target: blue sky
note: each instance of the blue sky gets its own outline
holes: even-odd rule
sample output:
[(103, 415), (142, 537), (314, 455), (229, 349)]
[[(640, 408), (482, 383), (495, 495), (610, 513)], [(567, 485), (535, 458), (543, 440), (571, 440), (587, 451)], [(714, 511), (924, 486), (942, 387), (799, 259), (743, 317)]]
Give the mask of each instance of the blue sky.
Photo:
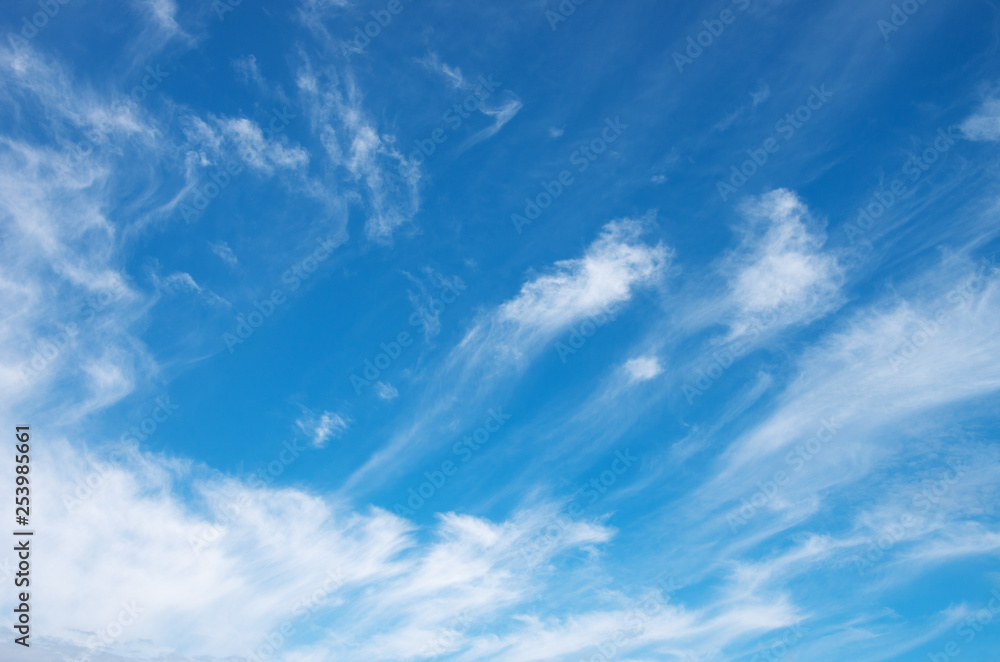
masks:
[[(531, 660), (995, 660), (1000, 637), (997, 408), (1000, 385), (1000, 295), (997, 264), (1000, 91), (997, 2), (733, 0), (713, 3), (380, 1), (216, 2), (7, 2), (0, 11), (0, 298), (0, 410), (8, 428), (29, 422), (34, 435), (33, 651), (2, 641), (2, 658), (111, 661)], [(2, 610), (11, 614), (13, 552), (4, 552)]]

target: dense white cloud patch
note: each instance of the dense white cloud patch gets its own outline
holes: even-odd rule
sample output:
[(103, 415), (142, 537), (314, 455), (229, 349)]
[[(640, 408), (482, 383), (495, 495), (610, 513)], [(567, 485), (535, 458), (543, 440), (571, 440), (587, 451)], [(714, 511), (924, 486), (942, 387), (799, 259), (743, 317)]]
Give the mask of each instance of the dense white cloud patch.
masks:
[[(565, 522), (566, 530), (557, 542), (540, 547), (534, 541), (551, 521), (551, 510), (524, 511), (502, 524), (457, 514), (442, 515), (429, 543), (419, 543), (413, 524), (376, 508), (363, 512), (293, 489), (273, 487), (274, 473), (264, 469), (243, 480), (213, 474), (188, 463), (117, 445), (111, 454), (79, 452), (62, 440), (38, 450), (35, 480), (47, 488), (38, 497), (38, 528), (52, 533), (33, 558), (38, 572), (32, 604), (47, 606), (39, 612), (37, 626), (48, 634), (42, 647), (79, 652), (113, 620), (125, 602), (142, 613), (107, 650), (133, 650), (133, 659), (152, 659), (165, 651), (223, 659), (265, 645), (267, 636), (289, 622), (303, 633), (322, 624), (338, 624), (322, 641), (322, 650), (347, 660), (398, 659), (396, 655), (431, 657), (413, 649), (417, 642), (429, 649), (446, 623), (460, 615), (484, 623), (537, 594), (536, 576), (553, 556), (570, 548), (609, 542), (611, 530), (586, 522)], [(300, 461), (308, 449), (291, 444), (275, 449), (279, 464)], [(188, 490), (199, 496), (193, 503), (181, 494)], [(290, 642), (280, 658), (300, 647)], [(9, 612), (9, 594), (0, 603)]]
[(663, 369), (657, 357), (653, 356), (644, 356), (631, 359), (624, 364), (624, 369), (628, 373), (630, 380), (636, 382), (647, 381), (654, 378), (662, 373)]
[(823, 250), (825, 236), (798, 196), (786, 190), (776, 190), (745, 203), (741, 209), (746, 218), (746, 225), (739, 227), (743, 242), (723, 261), (723, 272), (729, 279), (732, 314), (732, 335), (744, 334), (751, 326), (784, 326), (811, 320), (827, 312), (839, 304), (842, 272), (835, 256)]
[(547, 336), (585, 318), (611, 311), (617, 306), (628, 301), (639, 287), (655, 283), (663, 274), (672, 254), (662, 243), (651, 245), (641, 241), (645, 223), (636, 220), (624, 219), (609, 223), (602, 229), (600, 235), (587, 249), (582, 257), (556, 262), (551, 272), (527, 282), (516, 297), (500, 306), (497, 316), (498, 323), (511, 325), (512, 333), (520, 338), (536, 335)]

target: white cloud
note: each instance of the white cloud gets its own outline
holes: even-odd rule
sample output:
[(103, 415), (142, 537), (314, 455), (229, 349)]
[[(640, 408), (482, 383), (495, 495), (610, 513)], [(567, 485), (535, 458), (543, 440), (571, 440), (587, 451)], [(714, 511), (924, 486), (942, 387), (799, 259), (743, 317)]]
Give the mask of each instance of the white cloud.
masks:
[(466, 287), (461, 278), (457, 276), (449, 278), (429, 267), (422, 269), (423, 277), (415, 276), (404, 270), (403, 274), (417, 287), (417, 291), (407, 290), (409, 300), (419, 325), (422, 326), (425, 340), (429, 341), (440, 333), (441, 325), (440, 318), (442, 311), (449, 305), (444, 300), (454, 301)]
[(992, 99), (985, 101), (979, 109), (962, 123), (961, 130), (969, 140), (978, 141), (1000, 141), (1000, 99)]
[[(81, 653), (89, 637), (113, 621), (123, 602), (134, 603), (141, 613), (105, 651), (137, 661), (157, 659), (229, 659), (266, 644), (266, 637), (288, 622), (302, 635), (281, 645), (280, 654), (296, 660), (318, 655), (356, 661), (413, 657), (434, 646), (443, 629), (460, 617), (473, 624), (503, 626), (506, 614), (535, 599), (553, 556), (610, 541), (613, 531), (590, 522), (564, 521), (565, 534), (528, 561), (525, 552), (550, 521), (550, 510), (521, 511), (500, 524), (460, 514), (442, 514), (422, 544), (412, 523), (374, 507), (360, 512), (295, 489), (270, 487), (271, 474), (259, 473), (244, 481), (218, 475), (192, 464), (124, 447), (113, 460), (103, 453), (94, 456), (72, 449), (67, 442), (51, 439), (39, 451), (39, 480), (49, 487), (39, 503), (38, 528), (52, 533), (33, 557), (37, 568), (48, 568), (33, 581), (33, 600), (51, 607), (37, 615), (36, 625), (47, 634), (38, 647)], [(452, 644), (463, 648), (479, 637), (474, 631), (459, 631)], [(278, 445), (274, 455), (284, 463), (298, 461)], [(0, 596), (0, 607), (10, 611), (12, 595)], [(3, 457), (0, 468), (10, 471), (13, 461)], [(17, 648), (5, 640), (2, 655)], [(297, 607), (304, 602), (311, 605), (306, 616)], [(196, 494), (194, 503), (181, 494)]]
[[(50, 439), (38, 458), (39, 480), (49, 486), (40, 503), (37, 526), (50, 534), (33, 556), (36, 567), (48, 569), (33, 579), (33, 599), (49, 608), (36, 614), (35, 625), (47, 635), (35, 645), (44, 655), (73, 657), (87, 651), (87, 641), (117, 619), (124, 602), (139, 613), (107, 646), (91, 652), (95, 661), (119, 659), (221, 662), (267, 646), (269, 637), (287, 623), (295, 632), (282, 636), (274, 658), (305, 661), (335, 658), (349, 662), (430, 658), (454, 652), (469, 660), (542, 660), (578, 656), (629, 631), (615, 646), (624, 657), (645, 649), (714, 652), (749, 636), (783, 628), (802, 618), (784, 597), (764, 591), (744, 596), (739, 581), (728, 581), (719, 600), (692, 609), (656, 589), (634, 596), (606, 589), (557, 619), (535, 616), (539, 598), (579, 589), (573, 576), (553, 573), (554, 561), (572, 553), (575, 565), (599, 572), (598, 548), (613, 543), (614, 530), (595, 522), (569, 519), (554, 505), (518, 510), (503, 522), (445, 512), (424, 532), (402, 518), (376, 508), (358, 511), (301, 490), (270, 485), (271, 475), (263, 472), (241, 481), (193, 464), (124, 447), (114, 456), (82, 453), (61, 439)], [(15, 662), (28, 659), (8, 640), (0, 644), (0, 655)], [(279, 463), (298, 461), (279, 445), (274, 451)], [(0, 597), (0, 609), (13, 609), (10, 594)], [(1, 458), (0, 470), (10, 469), (10, 458)], [(551, 537), (555, 520), (561, 534)]]
[[(198, 116), (192, 115), (182, 120), (182, 130), (189, 143), (206, 151), (211, 154), (221, 153), (223, 145), (223, 137), (220, 131)], [(216, 119), (209, 117), (212, 124), (216, 124)], [(203, 161), (207, 165), (208, 161), (205, 157)]]
[(324, 411), (318, 416), (307, 410), (306, 415), (296, 421), (296, 426), (310, 438), (313, 446), (317, 448), (323, 448), (328, 440), (332, 438), (337, 438), (343, 435), (350, 425), (350, 421), (339, 413)]
[(220, 120), (220, 127), (224, 136), (232, 142), (235, 152), (252, 168), (268, 174), (275, 168), (288, 169), (296, 169), (306, 166), (309, 160), (308, 153), (299, 146), (286, 146), (287, 140), (283, 137), (270, 140), (266, 140), (261, 129), (256, 123), (246, 118)]
[[(147, 183), (111, 177), (117, 159), (155, 159), (156, 147), (150, 142), (157, 132), (129, 105), (116, 105), (87, 89), (76, 87), (60, 64), (40, 56), (29, 48), (13, 51), (0, 47), (0, 69), (17, 134), (18, 118), (43, 117), (54, 142), (44, 144), (5, 135), (0, 138), (0, 215), (4, 220), (4, 240), (0, 246), (0, 302), (10, 323), (0, 326), (0, 393), (8, 406), (18, 406), (23, 413), (51, 406), (68, 420), (108, 404), (129, 392), (137, 366), (155, 372), (155, 365), (140, 342), (129, 333), (129, 323), (149, 301), (132, 285), (117, 259), (120, 226), (112, 219), (118, 205), (116, 186)], [(72, 404), (55, 392), (56, 388), (74, 390)]]
[(638, 382), (647, 381), (654, 378), (662, 373), (663, 369), (659, 362), (658, 358), (654, 356), (644, 356), (631, 359), (624, 364), (624, 368), (633, 382)]
[[(453, 88), (476, 95), (479, 99), (477, 106), (478, 111), (494, 120), (493, 125), (479, 131), (466, 139), (458, 149), (463, 151), (478, 143), (493, 137), (522, 109), (523, 104), (519, 97), (510, 90), (503, 90), (498, 99), (491, 98), (494, 93), (485, 89), (480, 82), (467, 80), (463, 75), (461, 69), (442, 62), (435, 52), (421, 62), (427, 67), (446, 78)], [(550, 135), (555, 138), (562, 134), (561, 130), (550, 129)], [(484, 80), (480, 76), (479, 81)]]
[(456, 89), (467, 89), (467, 84), (460, 68), (456, 66), (454, 67), (442, 62), (440, 58), (436, 52), (432, 52), (430, 55), (419, 61), (431, 70), (441, 75)]
[(751, 100), (751, 107), (754, 108), (762, 104), (770, 98), (771, 92), (769, 85), (765, 83), (761, 83), (758, 88), (750, 92)]
[(190, 274), (185, 272), (175, 272), (165, 277), (158, 276), (158, 265), (154, 262), (149, 274), (158, 290), (169, 293), (188, 292), (196, 294), (210, 304), (226, 307), (230, 307), (230, 303), (211, 290), (198, 284)]
[(416, 162), (410, 160), (396, 148), (395, 135), (380, 132), (362, 106), (363, 96), (351, 78), (342, 79), (334, 68), (328, 68), (317, 74), (307, 60), (299, 70), (296, 82), (310, 126), (324, 146), (329, 161), (333, 168), (344, 168), (352, 180), (363, 185), (362, 192), (367, 202), (366, 234), (371, 241), (388, 244), (397, 230), (409, 222), (419, 210), (419, 193), (420, 169)]
[(556, 262), (551, 273), (536, 278), (524, 284), (518, 296), (500, 306), (496, 316), (499, 323), (510, 325), (513, 335), (521, 338), (538, 335), (548, 336), (578, 321), (610, 311), (630, 299), (638, 288), (655, 283), (662, 276), (672, 254), (661, 242), (654, 246), (642, 242), (640, 238), (646, 228), (642, 221), (623, 219), (607, 224), (582, 257)]
[(641, 238), (653, 226), (650, 220), (621, 219), (606, 224), (581, 257), (556, 262), (545, 274), (527, 281), (515, 297), (481, 314), (459, 344), (451, 350), (432, 382), (447, 385), (447, 394), (439, 394), (425, 405), (423, 415), (409, 429), (393, 438), (386, 447), (373, 455), (345, 484), (347, 491), (373, 484), (386, 476), (386, 466), (399, 460), (399, 455), (410, 451), (423, 426), (441, 414), (460, 392), (466, 416), (471, 404), (492, 396), (490, 390), (497, 380), (522, 369), (557, 335), (590, 318), (598, 319), (613, 315), (643, 288), (654, 286), (660, 282), (672, 258), (672, 252), (660, 242), (651, 245)]
[(132, 0), (132, 4), (136, 7), (137, 11), (145, 19), (134, 32), (127, 48), (129, 59), (137, 69), (148, 64), (153, 56), (161, 52), (169, 45), (176, 41), (182, 42), (183, 46), (190, 47), (196, 45), (196, 40), (186, 32), (178, 21), (178, 9), (175, 0)]
[(255, 55), (250, 54), (242, 57), (236, 58), (232, 61), (233, 69), (242, 80), (246, 83), (252, 82), (262, 89), (267, 89), (262, 75), (259, 69)]
[[(468, 376), (484, 369), (494, 376), (520, 366), (556, 335), (587, 319), (599, 320), (613, 315), (642, 288), (653, 286), (660, 282), (672, 257), (672, 251), (659, 242), (654, 245), (644, 242), (641, 237), (653, 226), (650, 220), (619, 219), (606, 224), (581, 257), (558, 261), (544, 274), (527, 281), (516, 296), (481, 316), (450, 356), (448, 365), (457, 366)], [(476, 379), (484, 378), (481, 372)]]
[(494, 119), (494, 124), (478, 132), (464, 141), (460, 149), (464, 150), (497, 134), (508, 122), (514, 118), (523, 107), (522, 101), (514, 94), (508, 90), (504, 90), (503, 99), (493, 104), (483, 101), (479, 107), (480, 112)]
[[(280, 131), (267, 130), (268, 136), (259, 124), (246, 117), (218, 117), (210, 114), (206, 119), (193, 115), (183, 117), (182, 125), (185, 136), (189, 142), (188, 149), (196, 152), (200, 166), (225, 167), (231, 162), (242, 162), (261, 175), (271, 175), (278, 171), (301, 171), (309, 164), (309, 154), (301, 145), (293, 144), (283, 132), (287, 124), (278, 124)], [(286, 105), (279, 109), (281, 121), (290, 123), (295, 120), (296, 113)]]
[[(75, 84), (69, 72), (59, 61), (31, 49), (8, 49), (0, 46), (0, 68), (9, 87), (5, 92), (5, 101), (21, 112), (29, 112), (36, 103), (46, 110), (47, 129), (58, 148), (66, 151), (63, 162), (70, 160), (70, 150), (81, 142), (84, 137), (99, 146), (117, 139), (131, 139), (149, 146), (155, 140), (156, 128), (147, 124), (140, 111), (133, 102), (99, 94), (88, 88)], [(87, 157), (83, 165), (91, 164), (98, 159)]]
[(395, 399), (398, 395), (398, 390), (391, 384), (380, 382), (376, 382), (375, 387), (376, 393), (378, 397), (384, 400), (390, 400)]
[(238, 263), (238, 259), (226, 241), (220, 241), (218, 242), (210, 242), (209, 245), (212, 252), (219, 257), (230, 266), (236, 266)]
[(163, 31), (171, 35), (183, 32), (176, 20), (177, 6), (173, 0), (141, 0), (140, 4), (146, 8), (150, 15)]
[[(85, 651), (87, 640), (113, 622), (123, 603), (135, 603), (140, 617), (94, 659), (231, 659), (259, 646), (286, 621), (302, 627), (300, 639), (286, 643), (280, 654), (291, 659), (397, 660), (453, 631), (447, 646), (482, 658), (537, 659), (538, 650), (524, 643), (537, 633), (552, 650), (573, 650), (560, 640), (562, 626), (532, 618), (540, 598), (575, 587), (553, 572), (555, 559), (572, 552), (575, 567), (599, 562), (599, 550), (615, 533), (601, 521), (558, 520), (563, 534), (528, 563), (523, 553), (552, 523), (552, 513), (540, 508), (520, 510), (500, 522), (454, 513), (443, 514), (425, 531), (378, 508), (361, 508), (291, 488), (275, 487), (270, 473), (243, 480), (219, 475), (189, 461), (131, 450), (123, 461), (58, 439), (42, 420), (36, 432), (47, 442), (37, 447), (38, 515), (34, 523), (50, 535), (37, 553), (33, 600), (48, 607), (35, 615), (44, 655), (71, 657)], [(62, 153), (7, 138), (0, 146), (0, 201), (8, 226), (0, 262), (0, 297), (20, 329), (2, 328), (4, 368), (29, 355), (32, 343), (67, 310), (77, 312), (77, 296), (123, 290), (92, 327), (81, 329), (62, 355), (84, 387), (73, 391), (94, 410), (114, 403), (158, 372), (139, 341), (125, 332), (156, 300), (133, 291), (118, 268), (118, 226), (104, 215), (115, 194), (106, 160), (93, 160), (66, 174), (53, 167)], [(669, 250), (642, 240), (642, 223), (619, 221), (608, 225), (581, 257), (557, 263), (549, 274), (530, 280), (519, 295), (487, 316), (496, 334), (486, 338), (524, 354), (538, 350), (541, 342), (592, 314), (612, 312), (629, 301), (641, 287), (655, 286), (669, 262)], [(264, 172), (304, 165), (290, 144), (260, 143), (260, 128), (247, 119), (210, 118), (189, 123), (199, 162), (246, 146), (250, 165)], [(769, 605), (687, 616), (660, 621), (642, 644), (676, 642), (678, 621), (693, 623), (701, 637), (728, 641), (726, 632), (773, 627), (791, 615), (778, 599)], [(393, 163), (391, 140), (352, 116), (353, 103), (342, 106), (344, 123), (358, 130), (341, 132), (337, 144), (350, 145), (340, 166), (378, 184), (382, 166)], [(575, 646), (596, 642), (626, 612), (585, 607), (567, 619), (567, 631), (581, 635)], [(317, 446), (342, 433), (350, 422), (341, 414), (325, 411), (300, 418), (297, 425)], [(186, 271), (154, 278), (160, 291), (212, 294)], [(68, 124), (132, 116), (103, 112), (88, 116), (85, 106), (61, 99), (61, 87), (48, 97), (76, 114), (59, 116)], [(303, 452), (278, 445), (268, 466), (296, 461)], [(7, 408), (26, 400), (15, 384), (4, 382)], [(321, 598), (307, 617), (296, 620), (297, 606), (320, 591)], [(4, 658), (18, 659), (24, 654), (7, 640), (1, 644)], [(53, 408), (49, 420), (72, 424), (74, 419)], [(11, 457), (0, 457), (0, 472), (11, 473)], [(11, 594), (0, 595), (0, 609), (11, 610)], [(24, 276), (53, 272), (53, 280)], [(54, 79), (33, 79), (40, 90)], [(144, 127), (141, 136), (159, 135), (153, 127)], [(474, 627), (453, 626), (459, 616)], [(328, 591), (331, 572), (338, 580)], [(117, 133), (132, 131), (125, 122)]]
[(548, 660), (593, 659), (614, 659), (623, 654), (622, 660), (647, 660), (644, 649), (657, 651), (655, 659), (713, 659), (725, 647), (752, 634), (759, 634), (790, 626), (800, 619), (793, 608), (782, 599), (768, 603), (743, 600), (729, 604), (725, 610), (714, 614), (710, 610), (690, 611), (674, 605), (657, 604), (661, 598), (654, 593), (630, 609), (593, 610), (563, 620), (551, 619), (546, 621), (526, 616), (517, 631), (502, 637), (482, 640), (473, 652), (473, 659), (489, 659), (516, 662), (540, 662)]
[(802, 202), (790, 191), (779, 189), (747, 202), (741, 208), (748, 222), (739, 229), (743, 235), (742, 245), (724, 260), (722, 268), (729, 281), (733, 317), (731, 323), (733, 336), (740, 335), (753, 326), (775, 328), (809, 321), (828, 312), (841, 302), (840, 286), (842, 278), (842, 269), (833, 255), (823, 251), (825, 236)]
[[(708, 491), (731, 495), (747, 488), (755, 480), (783, 467), (783, 452), (790, 446), (812, 438), (828, 420), (838, 427), (835, 442), (824, 446), (824, 451), (798, 473), (797, 488), (813, 495), (836, 484), (859, 480), (882, 457), (897, 450), (899, 439), (881, 432), (890, 424), (929, 414), (947, 405), (972, 400), (1000, 390), (1000, 301), (996, 267), (986, 262), (974, 265), (955, 258), (899, 286), (912, 291), (909, 297), (892, 298), (856, 313), (844, 329), (825, 338), (801, 358), (797, 376), (779, 399), (774, 414), (740, 438), (725, 455), (724, 466)], [(790, 498), (772, 506), (780, 510), (802, 501)], [(830, 465), (841, 467), (830, 472)]]

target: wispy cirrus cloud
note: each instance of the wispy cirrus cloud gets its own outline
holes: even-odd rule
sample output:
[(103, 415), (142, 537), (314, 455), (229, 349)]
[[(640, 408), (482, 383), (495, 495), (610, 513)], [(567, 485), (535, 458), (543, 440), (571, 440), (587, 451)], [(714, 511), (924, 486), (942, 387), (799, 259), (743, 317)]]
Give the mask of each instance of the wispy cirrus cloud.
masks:
[[(10, 404), (33, 402), (35, 406), (52, 405), (55, 386), (76, 389), (77, 397), (62, 403), (62, 414), (71, 419), (108, 405), (132, 391), (139, 366), (149, 370), (155, 364), (127, 325), (151, 300), (150, 294), (141, 292), (122, 269), (117, 253), (121, 223), (116, 217), (115, 195), (122, 182), (112, 172), (119, 152), (133, 156), (157, 151), (149, 136), (154, 132), (132, 105), (119, 103), (74, 83), (62, 64), (31, 49), (9, 50), (0, 46), (0, 73), (6, 82), (3, 93), (16, 112), (7, 133), (0, 138), (0, 210), (5, 230), (0, 271), (0, 298), (14, 324), (2, 327), (1, 389)], [(41, 142), (24, 123), (38, 113), (52, 138)], [(96, 310), (83, 304), (94, 296), (108, 301)], [(32, 358), (42, 350), (49, 356), (43, 361)], [(65, 335), (69, 341), (52, 341)]]
[(451, 349), (439, 368), (435, 383), (448, 385), (443, 393), (435, 389), (414, 425), (394, 437), (386, 447), (376, 452), (346, 483), (345, 490), (375, 483), (371, 473), (399, 461), (399, 455), (407, 451), (420, 452), (411, 445), (438, 417), (444, 415), (460, 393), (466, 413), (473, 403), (482, 403), (493, 387), (505, 379), (514, 379), (533, 361), (544, 346), (573, 325), (599, 315), (613, 316), (643, 289), (657, 286), (665, 275), (673, 254), (662, 242), (650, 243), (643, 238), (652, 228), (652, 218), (620, 219), (606, 224), (580, 257), (557, 261), (543, 273), (527, 280), (514, 297), (481, 313), (459, 343)]
[(419, 188), (420, 174), (419, 164), (410, 160), (396, 148), (394, 135), (380, 131), (362, 105), (363, 95), (350, 74), (338, 71), (331, 66), (315, 70), (310, 60), (306, 59), (297, 73), (296, 83), (311, 129), (324, 147), (331, 174), (335, 175), (341, 169), (362, 186), (362, 193), (366, 206), (365, 232), (370, 240), (380, 243), (389, 243), (396, 231), (410, 222), (420, 208)]
[(350, 420), (341, 414), (335, 412), (325, 411), (318, 414), (306, 409), (304, 416), (295, 421), (296, 426), (309, 437), (313, 446), (317, 448), (323, 448), (330, 439), (342, 436), (350, 426)]
[[(776, 527), (773, 533), (812, 517), (823, 505), (819, 495), (857, 484), (889, 458), (904, 452), (901, 439), (887, 433), (889, 426), (901, 426), (903, 421), (925, 421), (918, 427), (935, 428), (927, 417), (1000, 390), (996, 319), (1000, 302), (996, 268), (989, 263), (952, 258), (908, 282), (903, 293), (856, 312), (842, 328), (824, 337), (800, 357), (797, 374), (777, 400), (771, 415), (736, 438), (722, 455), (713, 476), (703, 489), (709, 504), (735, 503), (753, 493), (755, 481), (768, 480), (778, 471), (785, 471), (790, 482), (761, 509), (767, 514), (754, 522), (754, 527)], [(789, 454), (809, 441), (810, 449)], [(726, 521), (721, 515), (715, 524), (721, 527)], [(704, 512), (695, 517), (705, 522)]]
[(525, 105), (512, 91), (504, 90), (500, 98), (493, 102), (483, 102), (479, 108), (482, 113), (493, 120), (493, 124), (477, 132), (462, 143), (461, 149), (464, 150), (491, 138), (501, 131), (505, 125), (513, 119)]
[(757, 87), (749, 92), (750, 102), (741, 106), (727, 115), (713, 126), (713, 131), (723, 132), (749, 115), (752, 115), (757, 108), (768, 100), (771, 95), (771, 91), (770, 87), (767, 83), (761, 82)]
[(454, 89), (470, 93), (482, 95), (475, 107), (479, 112), (492, 120), (493, 124), (476, 132), (464, 140), (458, 150), (464, 151), (479, 143), (491, 138), (501, 131), (505, 125), (515, 117), (524, 106), (522, 100), (512, 91), (508, 89), (502, 90), (498, 98), (492, 98), (493, 91), (486, 93), (481, 88), (480, 81), (469, 81), (463, 74), (461, 68), (444, 63), (435, 52), (420, 61), (431, 70), (442, 76)]
[(224, 261), (227, 265), (235, 267), (239, 262), (237, 257), (226, 241), (219, 241), (217, 242), (210, 242), (209, 247), (214, 254)]
[[(306, 167), (309, 162), (309, 154), (304, 148), (291, 142), (286, 136), (269, 131), (271, 137), (266, 137), (263, 129), (257, 122), (245, 117), (217, 117), (211, 114), (207, 118), (191, 115), (185, 118), (186, 125), (185, 133), (190, 143), (190, 148), (200, 150), (203, 161), (218, 167), (224, 167), (231, 161), (243, 163), (260, 174), (269, 175), (281, 170), (294, 171)], [(279, 111), (282, 131), (294, 118), (296, 114), (286, 107)]]
[(159, 265), (157, 264), (150, 269), (150, 276), (157, 290), (163, 293), (172, 293), (187, 292), (195, 294), (200, 298), (210, 304), (228, 308), (232, 305), (213, 291), (198, 284), (190, 274), (185, 272), (174, 272), (165, 276), (159, 275)]
[(992, 142), (1000, 140), (1000, 99), (993, 98), (986, 101), (971, 115), (963, 121), (960, 127), (965, 136), (970, 140)]

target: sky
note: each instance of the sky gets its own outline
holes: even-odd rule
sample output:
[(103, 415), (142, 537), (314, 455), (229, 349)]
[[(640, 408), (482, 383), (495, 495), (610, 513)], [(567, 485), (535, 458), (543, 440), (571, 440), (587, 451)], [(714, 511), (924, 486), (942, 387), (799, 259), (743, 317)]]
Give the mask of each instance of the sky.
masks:
[(12, 446), (0, 456), (3, 493), (14, 493), (14, 426), (30, 425), (32, 486), (31, 649), (13, 643), (16, 552), (0, 547), (1, 659), (66, 662), (683, 661), (1000, 660), (1000, 407), (1000, 160), (1000, 4), (994, 0), (815, 0), (631, 1), (245, 0), (8, 0), (0, 9), (0, 415)]

